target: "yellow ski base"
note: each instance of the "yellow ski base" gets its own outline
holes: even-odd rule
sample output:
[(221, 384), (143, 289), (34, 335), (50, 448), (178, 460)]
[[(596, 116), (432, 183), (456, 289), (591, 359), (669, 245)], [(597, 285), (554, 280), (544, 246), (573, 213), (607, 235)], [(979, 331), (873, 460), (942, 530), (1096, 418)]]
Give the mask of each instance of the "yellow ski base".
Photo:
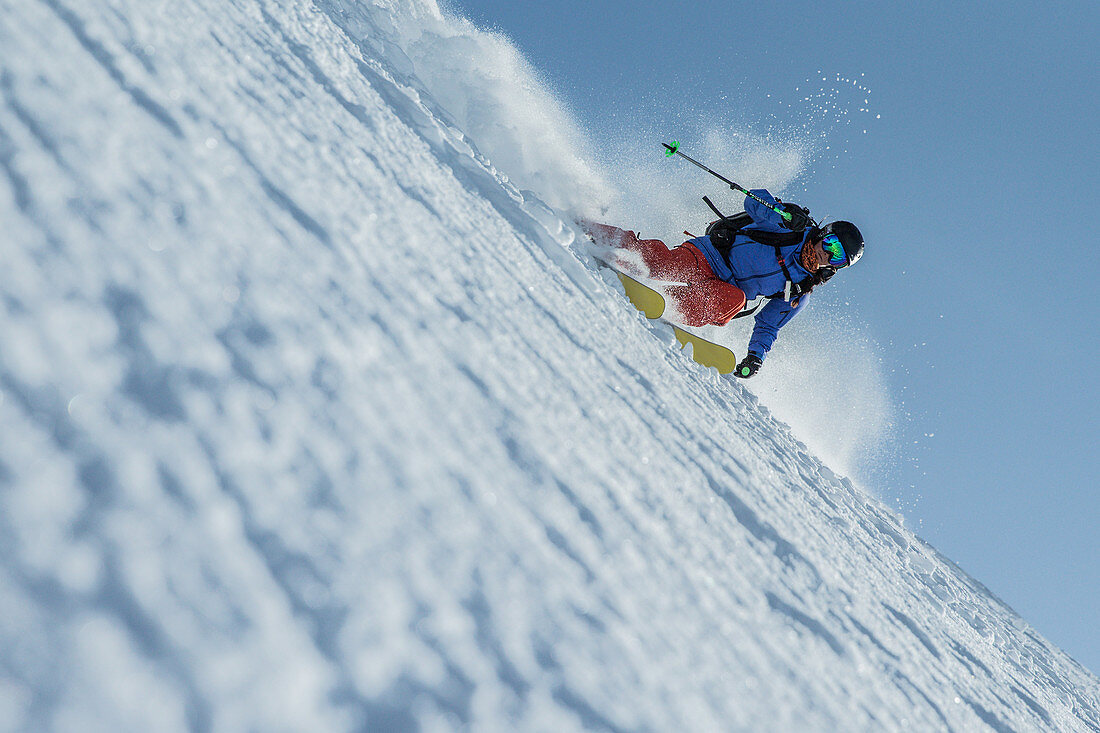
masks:
[(615, 271), (624, 287), (627, 296), (633, 305), (650, 319), (660, 318), (665, 308), (664, 298), (661, 294), (626, 275)]
[[(670, 323), (677, 339), (683, 349), (689, 342), (692, 346), (692, 359), (705, 367), (715, 367), (721, 375), (735, 371), (737, 361), (733, 352), (728, 348), (714, 343), (693, 334), (674, 324)], [(615, 271), (619, 278), (631, 303), (650, 319), (658, 319), (663, 315), (665, 308), (664, 297), (658, 292), (623, 273)]]
[(692, 346), (692, 359), (703, 366), (716, 368), (720, 374), (728, 374), (735, 370), (737, 361), (733, 352), (729, 349), (694, 335), (677, 326), (673, 325), (674, 332), (683, 349), (689, 342)]

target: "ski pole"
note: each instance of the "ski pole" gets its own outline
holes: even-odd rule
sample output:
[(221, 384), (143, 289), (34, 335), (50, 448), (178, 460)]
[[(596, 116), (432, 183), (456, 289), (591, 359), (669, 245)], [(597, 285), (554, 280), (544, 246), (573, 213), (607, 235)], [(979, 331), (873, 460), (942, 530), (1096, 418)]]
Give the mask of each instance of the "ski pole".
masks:
[(726, 183), (734, 190), (744, 194), (758, 202), (781, 216), (786, 223), (792, 221), (792, 214), (776, 206), (772, 206), (756, 195), (712, 170), (698, 161), (686, 155), (679, 150), (680, 144), (677, 140), (670, 145), (662, 142), (663, 147), (666, 148), (666, 157), (671, 157), (674, 155), (678, 155)]

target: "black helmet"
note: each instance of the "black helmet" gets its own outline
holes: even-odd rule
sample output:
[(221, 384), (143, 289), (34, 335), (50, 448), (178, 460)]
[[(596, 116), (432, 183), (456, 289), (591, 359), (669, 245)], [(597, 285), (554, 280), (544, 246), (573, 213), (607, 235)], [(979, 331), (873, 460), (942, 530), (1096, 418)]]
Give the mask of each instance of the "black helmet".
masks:
[(827, 224), (821, 231), (822, 236), (833, 234), (838, 237), (848, 259), (847, 266), (855, 263), (862, 255), (864, 247), (863, 236), (855, 225), (846, 221), (837, 221)]

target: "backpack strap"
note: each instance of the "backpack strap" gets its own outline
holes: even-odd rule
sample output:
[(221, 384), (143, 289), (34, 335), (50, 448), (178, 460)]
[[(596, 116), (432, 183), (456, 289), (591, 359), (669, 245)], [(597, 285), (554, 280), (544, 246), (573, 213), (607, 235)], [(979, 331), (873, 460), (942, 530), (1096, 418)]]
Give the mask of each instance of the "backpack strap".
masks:
[[(783, 297), (784, 301), (790, 301), (792, 294), (792, 290), (799, 287), (793, 283), (793, 279), (783, 257), (779, 243), (773, 243), (778, 264), (781, 266), (786, 281), (784, 286)], [(749, 234), (742, 232), (751, 238), (754, 238)]]
[(707, 196), (703, 196), (702, 199), (714, 213), (718, 216), (720, 220), (727, 218), (713, 203)]

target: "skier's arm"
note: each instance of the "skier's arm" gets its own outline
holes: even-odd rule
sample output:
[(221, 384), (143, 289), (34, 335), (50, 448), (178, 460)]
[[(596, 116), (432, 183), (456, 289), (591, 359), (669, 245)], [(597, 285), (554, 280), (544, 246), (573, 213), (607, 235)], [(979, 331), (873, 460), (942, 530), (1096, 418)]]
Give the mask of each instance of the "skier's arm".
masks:
[[(750, 195), (745, 198), (745, 210), (753, 220), (755, 227), (760, 230), (781, 233), (787, 233), (793, 231), (802, 232), (812, 221), (808, 215), (808, 211), (796, 205), (784, 204), (774, 197), (765, 189), (754, 189), (749, 193), (758, 197), (769, 205), (762, 204)], [(770, 206), (777, 206), (790, 215), (789, 219), (773, 210)]]
[[(756, 200), (751, 196), (746, 196), (744, 210), (762, 230), (777, 232), (784, 232), (789, 231), (784, 225), (784, 220), (779, 214)], [(778, 206), (779, 202), (765, 189), (755, 189), (750, 192), (764, 201), (771, 206)]]
[(804, 295), (797, 299), (797, 306), (778, 298), (770, 300), (755, 316), (755, 324), (753, 332), (748, 348), (748, 352), (763, 360), (766, 354), (772, 346), (778, 334), (779, 329), (795, 316), (804, 306), (808, 296)]

